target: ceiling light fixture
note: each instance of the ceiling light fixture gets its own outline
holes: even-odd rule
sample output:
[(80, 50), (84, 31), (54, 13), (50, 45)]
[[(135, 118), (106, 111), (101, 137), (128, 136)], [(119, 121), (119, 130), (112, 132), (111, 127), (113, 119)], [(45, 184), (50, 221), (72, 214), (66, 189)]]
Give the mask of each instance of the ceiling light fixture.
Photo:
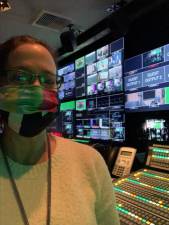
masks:
[(4, 12), (10, 10), (11, 8), (11, 6), (9, 2), (7, 1), (9, 0), (0, 0), (0, 12)]
[(125, 0), (113, 0), (113, 4), (105, 10), (107, 13), (113, 13), (117, 11), (123, 7), (127, 4), (127, 1)]

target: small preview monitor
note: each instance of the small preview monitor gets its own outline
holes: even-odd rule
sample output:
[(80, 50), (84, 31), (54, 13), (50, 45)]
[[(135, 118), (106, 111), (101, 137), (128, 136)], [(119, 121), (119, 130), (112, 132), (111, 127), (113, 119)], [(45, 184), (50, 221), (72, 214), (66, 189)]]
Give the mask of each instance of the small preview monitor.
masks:
[(85, 56), (85, 64), (88, 65), (89, 65), (95, 62), (96, 60), (96, 52), (94, 51), (90, 53)]
[(97, 50), (97, 60), (100, 60), (106, 58), (109, 54), (109, 45), (107, 45)]
[(85, 58), (83, 57), (80, 58), (75, 61), (75, 69), (78, 70), (84, 67), (85, 65)]
[(81, 99), (83, 100), (77, 100), (76, 103), (76, 111), (82, 111), (86, 110), (86, 99)]

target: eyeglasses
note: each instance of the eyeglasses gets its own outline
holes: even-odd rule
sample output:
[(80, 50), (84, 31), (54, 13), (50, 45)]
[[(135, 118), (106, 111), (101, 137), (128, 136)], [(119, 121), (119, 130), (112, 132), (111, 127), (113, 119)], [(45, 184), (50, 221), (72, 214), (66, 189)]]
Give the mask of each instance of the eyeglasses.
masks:
[(39, 81), (42, 86), (47, 89), (59, 89), (61, 86), (63, 82), (63, 78), (58, 76), (58, 77), (54, 74), (52, 74), (48, 72), (42, 72), (38, 73), (32, 72), (22, 69), (8, 69), (10, 70), (5, 70), (2, 74), (8, 84), (13, 85), (28, 85), (33, 84), (37, 77)]

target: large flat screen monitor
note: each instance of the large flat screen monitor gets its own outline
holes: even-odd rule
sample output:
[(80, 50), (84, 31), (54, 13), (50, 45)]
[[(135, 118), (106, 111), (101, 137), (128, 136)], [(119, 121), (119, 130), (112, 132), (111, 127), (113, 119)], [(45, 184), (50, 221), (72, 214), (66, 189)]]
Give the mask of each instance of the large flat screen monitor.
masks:
[(155, 111), (160, 110), (169, 110), (169, 45), (164, 46), (160, 47), (142, 54), (129, 59), (125, 61), (124, 70), (124, 76), (125, 98), (125, 108), (127, 112)]

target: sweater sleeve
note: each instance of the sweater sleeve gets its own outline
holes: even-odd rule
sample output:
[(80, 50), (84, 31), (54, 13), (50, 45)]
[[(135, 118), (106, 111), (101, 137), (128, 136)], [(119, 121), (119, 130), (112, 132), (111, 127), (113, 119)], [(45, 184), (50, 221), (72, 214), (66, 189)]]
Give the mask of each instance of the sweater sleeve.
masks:
[(109, 173), (108, 169), (101, 155), (98, 152), (97, 157), (98, 157), (97, 162), (97, 173), (99, 177), (98, 179), (101, 181), (99, 182), (100, 188), (100, 192), (99, 197), (97, 201), (96, 211), (97, 223), (99, 225), (120, 225), (118, 212), (116, 210), (116, 204), (115, 195), (112, 182), (111, 177)]

